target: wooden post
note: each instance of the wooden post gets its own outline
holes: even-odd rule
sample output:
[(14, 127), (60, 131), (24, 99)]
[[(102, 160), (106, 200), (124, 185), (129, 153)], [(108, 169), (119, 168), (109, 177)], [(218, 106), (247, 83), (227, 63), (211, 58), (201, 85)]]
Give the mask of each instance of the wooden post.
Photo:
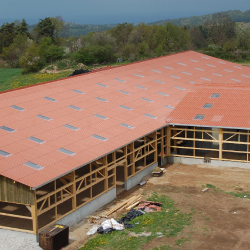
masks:
[(219, 160), (222, 161), (222, 152), (223, 142), (222, 144), (223, 138), (223, 130), (221, 127), (219, 130)]
[(167, 146), (166, 144), (167, 148), (167, 156), (170, 156), (171, 152), (170, 148), (171, 146), (171, 126), (167, 126), (166, 130), (167, 128), (167, 136), (166, 138), (167, 142)]
[(31, 205), (31, 214), (32, 218), (33, 230), (34, 235), (37, 235), (38, 233), (38, 223), (37, 208), (36, 193), (35, 189), (34, 192), (34, 205)]
[(127, 161), (127, 146), (125, 146), (124, 149), (124, 153), (126, 161), (125, 160), (124, 167), (124, 180), (127, 181), (128, 177), (128, 173), (127, 164), (128, 166)]
[(104, 173), (105, 178), (104, 183), (104, 190), (107, 191), (108, 191), (108, 171), (107, 166), (108, 162), (107, 155), (103, 157), (103, 165), (105, 166)]

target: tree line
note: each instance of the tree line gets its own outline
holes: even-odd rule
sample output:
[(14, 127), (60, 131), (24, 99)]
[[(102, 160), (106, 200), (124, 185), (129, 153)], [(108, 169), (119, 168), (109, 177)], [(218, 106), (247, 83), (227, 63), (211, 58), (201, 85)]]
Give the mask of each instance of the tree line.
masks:
[(108, 30), (104, 31), (91, 32), (86, 35), (78, 36), (67, 36), (67, 25), (61, 17), (48, 17), (40, 20), (30, 33), (28, 26), (25, 20), (8, 23), (3, 24), (0, 29), (0, 58), (7, 62), (10, 67), (21, 67), (24, 73), (33, 72), (37, 71), (47, 65), (66, 58), (77, 63), (82, 63), (86, 65), (90, 65), (98, 63), (113, 63), (120, 57), (125, 61), (131, 62), (165, 55), (190, 49), (199, 51), (203, 53), (224, 59), (236, 61), (249, 60), (250, 38), (250, 25), (247, 23), (236, 23), (227, 15), (217, 13), (202, 25), (194, 26), (179, 26), (169, 23), (162, 25), (146, 25), (144, 22), (137, 25), (130, 23), (122, 23)]

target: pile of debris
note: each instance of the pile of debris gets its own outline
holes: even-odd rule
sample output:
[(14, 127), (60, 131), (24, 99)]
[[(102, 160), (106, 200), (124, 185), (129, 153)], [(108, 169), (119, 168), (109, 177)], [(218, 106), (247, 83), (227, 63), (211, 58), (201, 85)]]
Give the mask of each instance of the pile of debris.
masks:
[[(143, 197), (140, 195), (137, 196), (134, 196), (118, 205), (101, 216), (89, 216), (89, 222), (91, 223), (98, 224), (100, 225), (93, 225), (93, 226), (87, 233), (87, 235), (91, 235), (96, 233), (97, 232), (101, 234), (106, 234), (116, 230), (123, 230), (127, 228), (131, 228), (135, 226), (132, 224), (126, 223), (137, 217), (143, 215), (148, 212), (157, 212), (161, 211), (161, 209), (162, 203), (158, 202), (150, 201), (141, 201), (139, 200)], [(109, 215), (117, 211), (121, 211), (121, 210), (125, 209), (130, 212), (127, 213), (127, 214), (117, 221), (112, 218), (111, 219), (107, 219)]]

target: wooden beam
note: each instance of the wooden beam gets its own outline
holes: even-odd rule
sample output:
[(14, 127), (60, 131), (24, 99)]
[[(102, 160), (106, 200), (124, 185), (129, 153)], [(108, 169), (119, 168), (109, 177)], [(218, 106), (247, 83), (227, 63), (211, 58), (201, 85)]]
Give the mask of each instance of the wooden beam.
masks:
[(219, 160), (222, 161), (223, 155), (222, 154), (223, 144), (222, 140), (223, 142), (223, 130), (221, 127), (219, 130)]
[(36, 193), (36, 189), (34, 192), (34, 198), (35, 204), (33, 205), (31, 205), (31, 212), (32, 220), (33, 234), (36, 235), (38, 234), (38, 221), (37, 208)]

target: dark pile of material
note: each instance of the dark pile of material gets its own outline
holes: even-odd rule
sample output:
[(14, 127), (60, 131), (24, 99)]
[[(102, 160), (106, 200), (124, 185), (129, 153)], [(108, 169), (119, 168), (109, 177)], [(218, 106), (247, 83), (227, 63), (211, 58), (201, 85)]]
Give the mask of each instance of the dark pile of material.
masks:
[(81, 74), (90, 72), (92, 71), (87, 70), (79, 69), (81, 70), (76, 70), (71, 74), (68, 76), (72, 76)]

